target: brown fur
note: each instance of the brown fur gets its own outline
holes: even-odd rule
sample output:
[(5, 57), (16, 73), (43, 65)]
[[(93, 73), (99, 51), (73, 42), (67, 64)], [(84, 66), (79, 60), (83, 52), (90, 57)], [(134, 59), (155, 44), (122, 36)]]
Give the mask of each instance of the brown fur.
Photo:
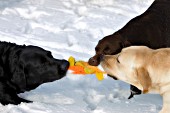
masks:
[[(166, 47), (170, 47), (170, 0), (155, 0), (147, 10), (142, 14), (132, 19), (123, 27), (114, 33), (105, 37), (99, 41), (95, 48), (96, 54), (92, 57), (88, 61), (90, 65), (96, 66), (100, 64), (100, 59), (101, 55), (113, 55), (119, 53), (124, 47), (140, 45), (144, 45), (149, 47), (153, 49), (156, 49)], [(135, 92), (135, 94), (139, 94), (142, 92), (139, 90), (131, 85), (131, 91)], [(133, 97), (133, 93), (131, 97)]]
[(139, 68), (135, 71), (137, 71), (137, 79), (138, 79), (140, 84), (142, 85), (143, 89), (143, 93), (147, 93), (149, 89), (150, 86), (151, 88), (151, 78), (149, 77), (149, 73), (143, 68)]

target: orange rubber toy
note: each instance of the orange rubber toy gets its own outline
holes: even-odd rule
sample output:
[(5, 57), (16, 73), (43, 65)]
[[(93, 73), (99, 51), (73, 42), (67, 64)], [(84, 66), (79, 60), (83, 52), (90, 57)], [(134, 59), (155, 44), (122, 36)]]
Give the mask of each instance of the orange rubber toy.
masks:
[(70, 56), (68, 60), (70, 64), (69, 70), (71, 70), (73, 74), (80, 74), (84, 75), (89, 74), (95, 74), (97, 79), (99, 80), (103, 80), (104, 79), (104, 75), (102, 75), (106, 73), (102, 71), (98, 68), (99, 67), (89, 65), (87, 62), (83, 61), (75, 61), (75, 58), (71, 56)]

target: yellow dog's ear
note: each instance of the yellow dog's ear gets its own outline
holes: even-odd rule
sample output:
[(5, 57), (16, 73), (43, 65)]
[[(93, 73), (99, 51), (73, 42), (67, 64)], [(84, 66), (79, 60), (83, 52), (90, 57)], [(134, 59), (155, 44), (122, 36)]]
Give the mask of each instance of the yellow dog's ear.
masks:
[(137, 79), (138, 79), (140, 84), (141, 84), (143, 88), (143, 92), (144, 94), (148, 92), (150, 85), (151, 87), (151, 82), (152, 82), (148, 72), (146, 69), (142, 68), (138, 68), (137, 71)]

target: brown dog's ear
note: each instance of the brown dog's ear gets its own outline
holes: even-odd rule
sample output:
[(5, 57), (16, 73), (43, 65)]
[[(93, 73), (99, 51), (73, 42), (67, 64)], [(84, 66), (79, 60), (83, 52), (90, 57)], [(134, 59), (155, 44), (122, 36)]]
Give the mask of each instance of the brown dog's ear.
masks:
[(143, 88), (143, 92), (144, 94), (148, 92), (150, 85), (151, 87), (151, 82), (152, 82), (150, 77), (149, 74), (146, 69), (142, 68), (138, 68), (137, 71), (137, 79), (138, 79), (140, 84), (141, 84)]
[(131, 46), (131, 44), (128, 40), (124, 40), (123, 42), (123, 46), (124, 48), (130, 46)]
[(114, 34), (114, 38), (115, 36), (117, 40), (121, 40), (120, 41), (122, 48), (124, 48), (132, 45), (131, 44), (124, 36), (123, 37), (120, 33), (116, 32)]

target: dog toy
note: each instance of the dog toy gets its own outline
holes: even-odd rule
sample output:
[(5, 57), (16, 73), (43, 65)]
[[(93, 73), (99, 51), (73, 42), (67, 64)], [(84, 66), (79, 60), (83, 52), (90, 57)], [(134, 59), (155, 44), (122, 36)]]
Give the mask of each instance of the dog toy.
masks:
[(100, 69), (95, 66), (92, 66), (87, 63), (88, 62), (83, 61), (79, 60), (81, 61), (76, 61), (74, 57), (70, 56), (68, 60), (70, 64), (69, 69), (70, 70), (71, 70), (73, 74), (84, 74), (82, 75), (91, 74), (95, 74), (97, 79), (99, 80), (103, 80), (104, 79), (104, 75), (102, 75), (106, 73), (100, 70)]

